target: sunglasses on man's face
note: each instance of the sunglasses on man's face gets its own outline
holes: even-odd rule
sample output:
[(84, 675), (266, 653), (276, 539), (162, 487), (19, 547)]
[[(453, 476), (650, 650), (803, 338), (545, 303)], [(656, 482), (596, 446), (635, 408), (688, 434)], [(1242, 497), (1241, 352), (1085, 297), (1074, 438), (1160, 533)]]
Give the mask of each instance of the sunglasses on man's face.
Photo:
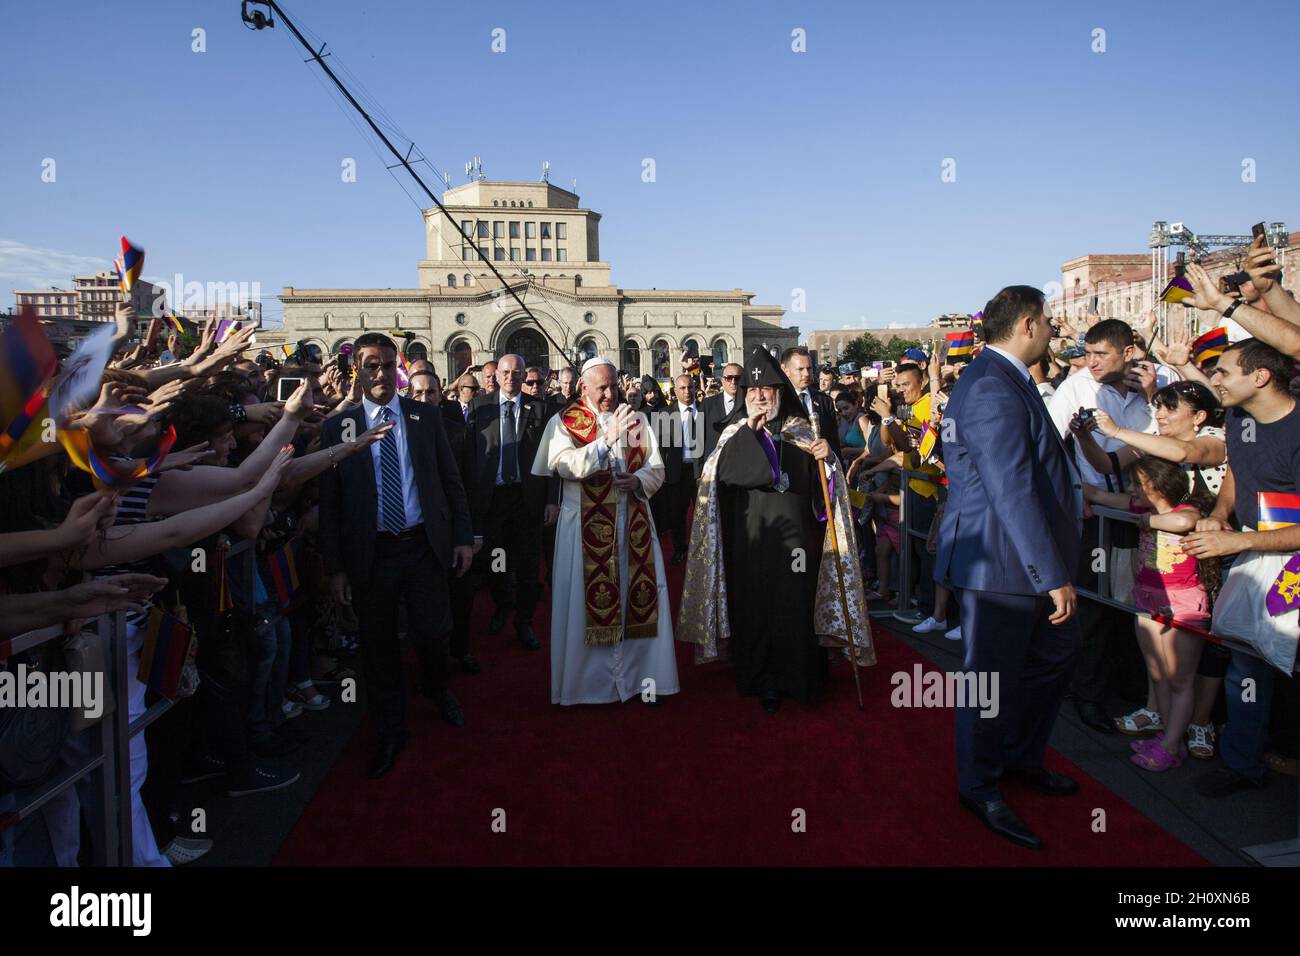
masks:
[(538, 379), (529, 379), (524, 382), (524, 385), (534, 387), (540, 386), (542, 380)]
[(723, 379), (727, 381), (739, 381), (742, 376), (740, 375), (724, 375)]

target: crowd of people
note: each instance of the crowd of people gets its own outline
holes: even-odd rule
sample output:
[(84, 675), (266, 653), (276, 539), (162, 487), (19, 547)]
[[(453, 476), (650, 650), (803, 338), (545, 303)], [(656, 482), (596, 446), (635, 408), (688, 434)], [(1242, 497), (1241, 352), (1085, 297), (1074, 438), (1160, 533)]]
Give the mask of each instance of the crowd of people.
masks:
[[(416, 649), (416, 686), (454, 727), (467, 719), (452, 690), (453, 674), (480, 674), (470, 622), (481, 591), (492, 601), (491, 634), (511, 627), (521, 654), (540, 649), (534, 619), (551, 587), (553, 703), (627, 701), (654, 674), (649, 704), (678, 691), (664, 565), (686, 565), (687, 594), (708, 607), (677, 634), (708, 661), (734, 639), (738, 689), (775, 714), (783, 697), (816, 700), (827, 664), (852, 652), (869, 664), (864, 604), (827, 623), (823, 587), (911, 615), (912, 631), (966, 642), (968, 669), (982, 661), (971, 594), (1001, 588), (988, 554), (967, 554), (971, 487), (1002, 438), (964, 402), (965, 435), (951, 433), (950, 401), (978, 389), (995, 360), (1021, 375), (1036, 406), (1022, 428), (1067, 457), (1075, 477), (1061, 487), (1000, 487), (994, 510), (1051, 493), (1042, 513), (1080, 518), (1077, 546), (1045, 546), (1061, 570), (1029, 562), (1023, 579), (1057, 627), (1077, 614), (1078, 647), (1050, 669), (1088, 727), (1134, 737), (1133, 763), (1150, 773), (1176, 769), (1187, 757), (1222, 760), (1197, 786), (1211, 797), (1264, 785), (1268, 768), (1294, 773), (1294, 740), (1274, 714), (1275, 689), (1290, 688), (1275, 627), (1242, 625), (1244, 603), (1265, 617), (1267, 577), (1300, 548), (1300, 526), (1271, 517), (1269, 495), (1300, 495), (1300, 419), (1292, 389), (1300, 350), (1300, 306), (1272, 275), (1271, 251), (1258, 242), (1246, 257), (1250, 280), (1229, 296), (1192, 264), (1193, 305), (1231, 319), (1235, 341), (1202, 355), (1176, 312), (1162, 341), (1153, 314), (1136, 328), (1114, 318), (1055, 324), (1035, 291), (1004, 290), (986, 308), (984, 356), (945, 357), (942, 341), (869, 366), (817, 367), (804, 347), (673, 379), (668, 386), (602, 359), (554, 372), (509, 354), (444, 382), (431, 362), (407, 358), (390, 336), (367, 332), (332, 357), (304, 346), (276, 355), (253, 345), (254, 330), (205, 325), (191, 350), (174, 337), (164, 351), (128, 343), (135, 316), (125, 307), (96, 398), (66, 411), (59, 437), (8, 449), (0, 479), (0, 552), (6, 608), (2, 637), (57, 624), (72, 636), (102, 612), (126, 611), (130, 674), (168, 633), (194, 636), (170, 709), (131, 742), (132, 860), (137, 866), (190, 863), (212, 847), (179, 827), (180, 786), (218, 777), (232, 798), (274, 792), (296, 783), (300, 715), (330, 708), (344, 682), (362, 675), (378, 738), (367, 773), (384, 777), (407, 742), (399, 633)], [(0, 862), (74, 864), (85, 857), (80, 817), (95, 810), (87, 787), (70, 787), (0, 839)], [(803, 596), (776, 616), (763, 595), (795, 547), (822, 552), (822, 539), (858, 549), (852, 568), (787, 582)], [(46, 778), (90, 753), (91, 728), (62, 729), (41, 768)], [(134, 677), (119, 703), (137, 717), (164, 692)], [(995, 784), (981, 778), (962, 792), (996, 823)], [(1133, 515), (1101, 551), (1100, 508)], [(1008, 555), (1042, 546), (1043, 528), (1009, 532)], [(1141, 706), (1120, 716), (1104, 708), (1144, 679)], [(34, 668), (58, 669), (50, 643), (23, 657)], [(1214, 641), (1222, 628), (1267, 650), (1254, 653)], [(602, 555), (586, 533), (604, 519), (613, 551)], [(12, 773), (0, 785), (0, 812), (23, 782)], [(1100, 589), (1137, 612), (1074, 595)], [(622, 606), (596, 587), (603, 562)], [(1061, 780), (1034, 777), (1047, 792), (1067, 792)], [(0, 757), (17, 730), (0, 722)], [(968, 498), (949, 509), (954, 485)], [(828, 631), (844, 638), (818, 649)]]

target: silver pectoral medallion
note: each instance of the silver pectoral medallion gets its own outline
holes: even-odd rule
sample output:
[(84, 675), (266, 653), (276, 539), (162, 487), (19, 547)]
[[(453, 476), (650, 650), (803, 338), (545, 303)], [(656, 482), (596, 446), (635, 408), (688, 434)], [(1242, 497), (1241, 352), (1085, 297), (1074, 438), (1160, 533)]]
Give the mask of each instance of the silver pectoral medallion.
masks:
[(783, 493), (787, 491), (790, 485), (789, 477), (786, 472), (781, 471), (779, 480), (775, 486), (775, 490), (779, 493)]

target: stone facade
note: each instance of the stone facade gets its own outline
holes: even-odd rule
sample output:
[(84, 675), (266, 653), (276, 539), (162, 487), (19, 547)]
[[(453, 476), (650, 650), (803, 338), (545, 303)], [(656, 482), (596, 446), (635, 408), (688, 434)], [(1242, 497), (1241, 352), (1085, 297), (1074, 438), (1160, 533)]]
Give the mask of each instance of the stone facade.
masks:
[[(798, 341), (798, 329), (782, 326), (782, 308), (755, 304), (747, 291), (628, 289), (612, 285), (609, 264), (599, 259), (599, 213), (581, 208), (578, 195), (550, 184), (475, 181), (447, 191), (443, 199), (448, 211), (474, 241), (470, 245), (437, 209), (426, 211), (426, 258), (419, 262), (417, 289), (285, 289), (279, 298), (284, 307), (284, 329), (259, 333), (259, 345), (305, 340), (331, 353), (366, 330), (411, 332), (408, 358), (427, 356), (445, 377), (508, 352), (519, 352), (529, 363), (548, 368), (563, 368), (567, 360), (538, 330), (529, 312), (568, 356), (579, 360), (593, 354), (608, 355), (630, 371), (662, 377), (680, 372), (683, 347), (692, 346), (716, 362), (738, 359), (756, 343), (778, 351)], [(489, 258), (524, 305), (527, 313), (484, 264)]]

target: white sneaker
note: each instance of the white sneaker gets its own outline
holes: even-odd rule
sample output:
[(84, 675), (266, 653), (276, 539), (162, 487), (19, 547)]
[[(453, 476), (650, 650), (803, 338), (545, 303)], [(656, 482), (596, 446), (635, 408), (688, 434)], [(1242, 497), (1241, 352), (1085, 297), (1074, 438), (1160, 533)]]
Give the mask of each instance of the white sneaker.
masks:
[(912, 632), (920, 634), (947, 629), (946, 621), (936, 621), (931, 615), (923, 621), (912, 628)]
[(292, 719), (300, 716), (303, 712), (303, 706), (295, 701), (284, 700), (282, 704), (282, 711), (286, 719)]
[(944, 637), (949, 640), (958, 641), (962, 640), (961, 627), (958, 625), (945, 632)]

